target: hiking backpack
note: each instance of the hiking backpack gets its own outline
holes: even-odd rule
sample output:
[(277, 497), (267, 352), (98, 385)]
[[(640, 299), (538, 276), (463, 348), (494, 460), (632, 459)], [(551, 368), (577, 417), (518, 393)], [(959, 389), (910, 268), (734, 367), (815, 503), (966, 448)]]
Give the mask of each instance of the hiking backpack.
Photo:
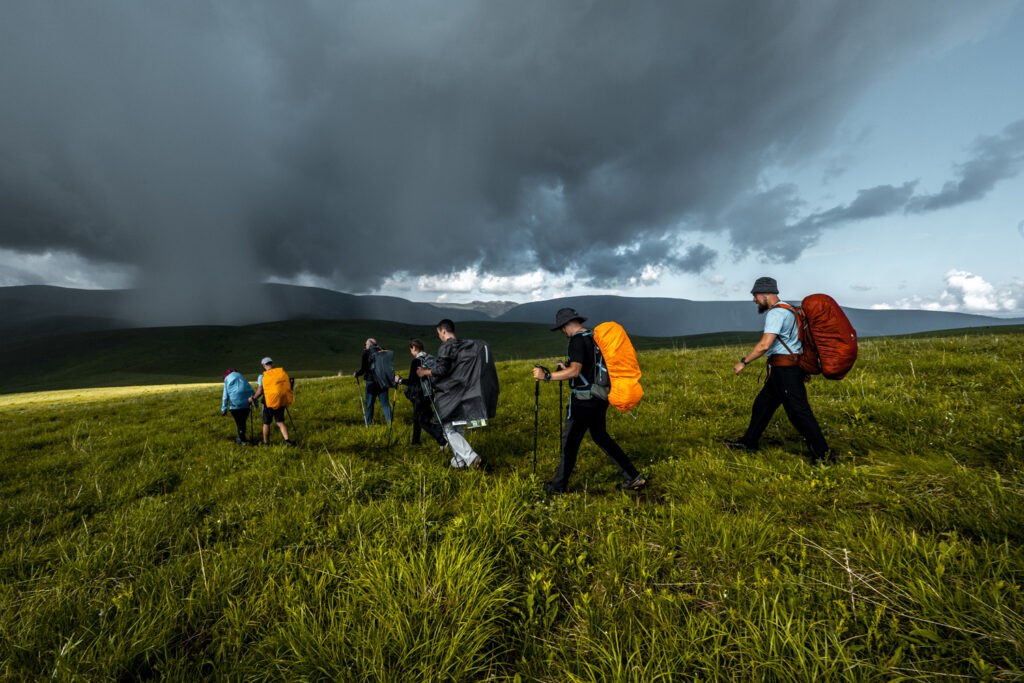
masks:
[(264, 395), (264, 404), (271, 409), (277, 409), (286, 407), (292, 404), (294, 398), (291, 381), (283, 368), (273, 368), (264, 372), (262, 378), (262, 384)]
[(643, 396), (643, 390), (639, 382), (641, 374), (635, 350), (624, 328), (616, 322), (605, 322), (595, 327), (593, 331), (584, 334), (592, 335), (595, 343), (594, 374), (589, 387), (592, 396), (605, 400), (620, 411), (627, 412), (637, 405)]
[(393, 361), (394, 355), (394, 351), (381, 349), (378, 347), (371, 348), (370, 359), (370, 366), (373, 379), (378, 386), (385, 388), (393, 388), (397, 386), (394, 380), (395, 373)]
[(847, 317), (835, 300), (828, 295), (819, 293), (804, 297), (799, 308), (784, 304), (777, 305), (793, 313), (795, 317), (794, 324), (798, 325), (798, 335), (803, 347), (799, 359), (799, 367), (807, 374), (822, 374), (826, 379), (842, 380), (855, 364), (858, 355), (857, 334)]

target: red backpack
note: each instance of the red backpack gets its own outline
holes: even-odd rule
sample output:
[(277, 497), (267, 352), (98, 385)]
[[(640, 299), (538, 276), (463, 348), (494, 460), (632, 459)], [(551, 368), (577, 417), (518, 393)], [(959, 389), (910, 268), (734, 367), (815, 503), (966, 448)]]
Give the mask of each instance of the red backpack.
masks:
[(825, 378), (838, 380), (844, 378), (854, 365), (858, 355), (857, 334), (842, 309), (830, 296), (823, 294), (812, 294), (803, 299), (799, 308), (781, 303), (777, 305), (793, 312), (798, 326), (798, 335), (803, 347), (798, 364), (807, 374), (822, 374)]

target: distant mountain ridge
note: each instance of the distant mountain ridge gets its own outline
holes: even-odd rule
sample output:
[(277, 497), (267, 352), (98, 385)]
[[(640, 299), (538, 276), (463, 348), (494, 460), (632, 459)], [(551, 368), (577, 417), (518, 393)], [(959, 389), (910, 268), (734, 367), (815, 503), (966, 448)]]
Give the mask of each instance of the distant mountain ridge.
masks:
[[(557, 309), (568, 306), (577, 309), (593, 325), (611, 319), (623, 324), (631, 334), (666, 337), (729, 331), (757, 331), (764, 325), (752, 302), (716, 301), (693, 301), (685, 299), (624, 297), (607, 295), (575, 296), (522, 304), (510, 302), (479, 302), (450, 306), (375, 295), (353, 295), (324, 289), (265, 283), (231, 308), (234, 318), (229, 324), (249, 324), (297, 319), (384, 320), (423, 325), (432, 324), (445, 317), (455, 321), (490, 320), (509, 322), (553, 323)], [(148, 299), (143, 290), (81, 290), (39, 285), (0, 287), (0, 332), (7, 336), (29, 336), (153, 326), (133, 320), (127, 311)], [(1024, 318), (1004, 319), (970, 314), (915, 310), (872, 310), (843, 307), (861, 337), (900, 334), (972, 327), (1024, 324)], [(226, 324), (211, 314), (197, 314), (194, 319), (172, 323), (193, 325)]]

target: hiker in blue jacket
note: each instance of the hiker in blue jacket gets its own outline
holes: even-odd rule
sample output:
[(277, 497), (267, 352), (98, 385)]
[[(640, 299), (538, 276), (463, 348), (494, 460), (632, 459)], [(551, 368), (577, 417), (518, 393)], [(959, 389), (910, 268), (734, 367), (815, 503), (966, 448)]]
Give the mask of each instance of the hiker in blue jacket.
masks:
[(250, 414), (249, 398), (254, 395), (254, 390), (241, 374), (232, 368), (226, 371), (223, 376), (224, 386), (222, 397), (221, 416), (226, 415), (229, 409), (235, 421), (237, 429), (236, 443), (240, 445), (247, 445), (246, 434), (246, 423)]

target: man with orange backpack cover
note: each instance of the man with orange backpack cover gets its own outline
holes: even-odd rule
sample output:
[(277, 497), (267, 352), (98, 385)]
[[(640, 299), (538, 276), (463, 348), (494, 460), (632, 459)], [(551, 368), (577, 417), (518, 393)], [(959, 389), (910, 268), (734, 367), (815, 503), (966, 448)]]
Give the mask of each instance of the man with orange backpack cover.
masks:
[(571, 308), (561, 308), (556, 315), (556, 323), (551, 331), (560, 331), (569, 339), (567, 364), (559, 362), (555, 372), (546, 372), (544, 368), (535, 367), (533, 373), (535, 381), (570, 381), (570, 402), (561, 439), (561, 460), (553, 480), (544, 484), (545, 491), (552, 493), (567, 492), (568, 482), (576, 463), (578, 451), (584, 435), (589, 431), (594, 442), (618, 467), (623, 479), (618, 488), (624, 491), (638, 491), (648, 483), (639, 472), (622, 449), (608, 433), (606, 427), (606, 416), (609, 405), (607, 397), (600, 397), (592, 390), (597, 356), (593, 334), (581, 324), (587, 320)]
[(293, 446), (297, 444), (289, 438), (289, 432), (285, 422), (285, 409), (292, 401), (291, 381), (282, 368), (274, 368), (272, 358), (265, 357), (260, 361), (264, 371), (258, 378), (258, 386), (254, 395), (249, 399), (250, 403), (255, 403), (262, 395), (264, 404), (262, 411), (262, 445), (269, 445), (269, 428), (272, 421), (276, 422), (287, 446)]
[(741, 450), (757, 450), (760, 438), (779, 406), (783, 406), (790, 421), (807, 442), (814, 462), (832, 461), (832, 457), (822, 432), (808, 402), (805, 381), (807, 375), (799, 362), (803, 347), (799, 336), (800, 322), (793, 307), (779, 299), (777, 281), (769, 277), (759, 277), (750, 291), (760, 314), (766, 314), (763, 338), (733, 368), (734, 374), (738, 374), (749, 364), (763, 355), (767, 355), (768, 373), (766, 380), (753, 405), (750, 423), (744, 435), (739, 440), (725, 440), (724, 444), (729, 448)]

